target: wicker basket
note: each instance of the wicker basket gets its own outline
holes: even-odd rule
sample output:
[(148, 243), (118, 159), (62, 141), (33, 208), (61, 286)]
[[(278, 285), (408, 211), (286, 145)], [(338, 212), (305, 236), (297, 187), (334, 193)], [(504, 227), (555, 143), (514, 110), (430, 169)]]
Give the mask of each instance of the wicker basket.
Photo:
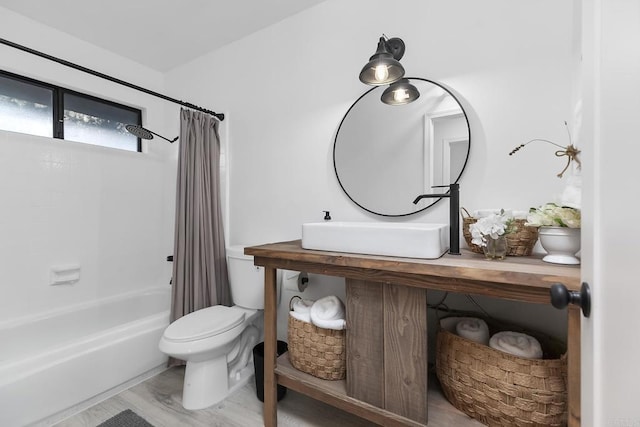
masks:
[(296, 319), (288, 315), (288, 349), (289, 359), (293, 367), (299, 370), (325, 380), (341, 380), (346, 378), (345, 345), (345, 331), (320, 328), (310, 323)]
[[(534, 246), (538, 239), (538, 228), (525, 225), (526, 219), (513, 219), (513, 231), (506, 235), (507, 245), (507, 256), (527, 256), (531, 255)], [(469, 226), (477, 221), (477, 218), (472, 217), (465, 208), (461, 208), (461, 213), (463, 221), (463, 235), (470, 250), (476, 253), (483, 254), (483, 248), (472, 243), (472, 238)]]
[[(555, 426), (565, 426), (567, 422), (567, 408), (566, 375), (567, 369), (566, 346), (548, 337), (528, 331), (523, 331), (539, 340), (544, 352), (544, 359), (527, 359), (515, 356), (463, 338), (455, 334), (455, 318), (450, 317), (441, 320), (437, 338), (436, 372), (446, 397), (455, 407), (488, 426), (526, 426), (530, 427)], [(491, 334), (503, 330), (513, 330), (523, 332), (521, 328), (499, 324), (485, 318), (489, 326)]]

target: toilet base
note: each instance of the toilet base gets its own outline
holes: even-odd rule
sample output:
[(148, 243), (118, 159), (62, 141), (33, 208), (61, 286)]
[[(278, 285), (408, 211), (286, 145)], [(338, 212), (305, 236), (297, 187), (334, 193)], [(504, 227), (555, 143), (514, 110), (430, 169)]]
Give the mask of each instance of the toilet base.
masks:
[(237, 373), (235, 377), (229, 379), (229, 389), (227, 393), (227, 397), (229, 396), (239, 389), (246, 385), (250, 380), (252, 381), (254, 377), (254, 371), (253, 362), (254, 361), (250, 360), (248, 365)]
[[(182, 404), (185, 409), (192, 410), (203, 409), (219, 403), (236, 391), (245, 385), (253, 378), (254, 374), (253, 364), (252, 360), (232, 378), (229, 377), (226, 356), (213, 361), (193, 362), (188, 362), (185, 371), (182, 400)], [(218, 362), (222, 359), (222, 363)]]
[(192, 361), (188, 361), (186, 367), (184, 380), (182, 404), (184, 408), (190, 410), (203, 409), (213, 405), (223, 400), (228, 395), (228, 380), (226, 354), (211, 360), (207, 360), (199, 362)]

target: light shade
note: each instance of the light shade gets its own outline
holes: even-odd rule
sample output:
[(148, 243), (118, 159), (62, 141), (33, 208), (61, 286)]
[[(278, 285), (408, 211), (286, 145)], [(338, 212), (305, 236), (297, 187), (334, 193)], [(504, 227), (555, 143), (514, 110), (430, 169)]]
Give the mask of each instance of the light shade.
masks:
[(390, 85), (383, 93), (381, 97), (382, 102), (389, 105), (402, 105), (410, 103), (419, 98), (420, 94), (416, 87), (410, 83), (408, 79), (402, 79)]
[(376, 53), (370, 57), (369, 61), (363, 68), (359, 76), (360, 81), (366, 84), (376, 86), (390, 84), (404, 77), (405, 71), (399, 61), (404, 52), (404, 44), (401, 39), (395, 38), (386, 41), (384, 37), (380, 37)]

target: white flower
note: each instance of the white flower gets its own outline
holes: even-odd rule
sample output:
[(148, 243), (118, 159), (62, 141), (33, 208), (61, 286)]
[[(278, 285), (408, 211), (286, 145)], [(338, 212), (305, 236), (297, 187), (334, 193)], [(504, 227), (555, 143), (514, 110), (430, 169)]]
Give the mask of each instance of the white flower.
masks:
[(503, 209), (500, 214), (492, 214), (481, 218), (469, 226), (472, 237), (472, 243), (479, 246), (484, 247), (487, 243), (487, 236), (493, 239), (496, 239), (503, 235), (508, 234), (510, 225), (512, 220), (510, 216), (505, 215)]
[(548, 203), (537, 208), (531, 208), (527, 217), (527, 221), (526, 225), (535, 226), (551, 226), (575, 228), (580, 228), (581, 224), (581, 214), (580, 210), (574, 208), (559, 206), (554, 203)]

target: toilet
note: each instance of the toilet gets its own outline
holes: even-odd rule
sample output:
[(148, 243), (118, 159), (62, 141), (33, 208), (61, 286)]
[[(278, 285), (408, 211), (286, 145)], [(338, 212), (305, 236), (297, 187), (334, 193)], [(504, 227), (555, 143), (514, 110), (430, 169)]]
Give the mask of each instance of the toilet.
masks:
[[(244, 246), (227, 247), (227, 262), (229, 281), (233, 303), (232, 307), (219, 305), (197, 310), (178, 319), (167, 327), (159, 343), (160, 350), (167, 355), (186, 361), (182, 404), (185, 409), (193, 410), (206, 408), (223, 400), (234, 391), (246, 384), (253, 374), (252, 349), (261, 339), (263, 330), (264, 286), (264, 269), (254, 265), (252, 256), (244, 255)], [(278, 279), (278, 291), (280, 286)]]

